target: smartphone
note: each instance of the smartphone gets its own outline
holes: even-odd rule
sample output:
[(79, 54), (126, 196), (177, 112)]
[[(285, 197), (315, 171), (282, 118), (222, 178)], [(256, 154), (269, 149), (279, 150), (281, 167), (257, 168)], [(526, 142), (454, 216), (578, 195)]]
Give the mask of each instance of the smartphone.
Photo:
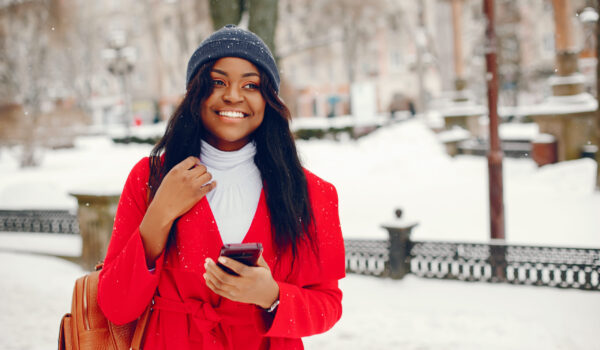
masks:
[[(262, 243), (237, 243), (235, 244), (224, 244), (220, 251), (220, 255), (230, 258), (249, 266), (256, 266), (258, 260), (263, 250)], [(217, 265), (226, 272), (233, 275), (239, 275), (227, 267), (223, 265), (217, 261)]]

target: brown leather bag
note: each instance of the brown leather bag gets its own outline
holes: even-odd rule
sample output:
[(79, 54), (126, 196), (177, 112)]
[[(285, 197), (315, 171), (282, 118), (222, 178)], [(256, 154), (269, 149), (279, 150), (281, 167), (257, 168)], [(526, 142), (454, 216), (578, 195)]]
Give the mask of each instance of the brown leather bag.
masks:
[(114, 350), (129, 349), (137, 350), (141, 349), (143, 335), (150, 313), (150, 305), (138, 319), (125, 325), (115, 325), (105, 317), (97, 303), (98, 276), (102, 265), (98, 265), (96, 270), (76, 280), (72, 300), (71, 312), (64, 315), (61, 321), (58, 345), (58, 350), (75, 350), (98, 349)]

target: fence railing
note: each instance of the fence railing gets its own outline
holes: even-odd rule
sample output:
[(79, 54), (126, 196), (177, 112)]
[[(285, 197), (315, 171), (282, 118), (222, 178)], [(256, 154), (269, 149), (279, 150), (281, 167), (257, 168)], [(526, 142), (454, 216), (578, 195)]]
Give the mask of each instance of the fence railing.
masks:
[[(570, 248), (516, 245), (489, 243), (471, 243), (428, 241), (409, 241), (402, 254), (407, 271), (420, 277), (474, 281), (497, 282), (516, 284), (580, 289), (600, 291), (600, 249), (586, 248)], [(390, 253), (394, 248), (388, 240), (357, 240), (349, 239), (345, 241), (346, 253), (346, 267), (348, 272), (386, 277), (394, 277), (394, 268), (389, 259)]]
[[(409, 263), (411, 273), (424, 277), (454, 279), (470, 281), (504, 282), (515, 284), (546, 286), (600, 291), (600, 249), (533, 246), (497, 244), (441, 242), (430, 242), (416, 241), (411, 243)], [(498, 253), (504, 255), (504, 260), (493, 255)]]
[[(347, 272), (383, 277), (402, 278), (407, 272), (421, 277), (473, 281), (500, 282), (507, 283), (600, 291), (600, 249), (588, 248), (573, 248), (515, 245), (495, 243), (477, 243), (426, 241), (410, 241), (411, 230), (415, 227), (415, 223), (402, 226), (386, 226), (390, 238), (385, 240), (357, 239), (345, 239)], [(0, 231), (80, 234), (77, 216), (65, 210), (0, 210)]]
[(54, 233), (79, 234), (79, 228), (77, 216), (66, 210), (0, 210), (0, 232), (27, 232)]

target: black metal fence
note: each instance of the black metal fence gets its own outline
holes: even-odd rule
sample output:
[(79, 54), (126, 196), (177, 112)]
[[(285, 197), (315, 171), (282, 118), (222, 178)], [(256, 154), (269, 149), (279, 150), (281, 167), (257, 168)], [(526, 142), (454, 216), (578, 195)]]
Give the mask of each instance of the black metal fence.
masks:
[(79, 234), (79, 228), (77, 216), (66, 210), (0, 210), (0, 232), (27, 232), (54, 233)]
[[(600, 249), (551, 247), (499, 244), (428, 241), (411, 241), (409, 237), (412, 226), (401, 228), (388, 227), (391, 240), (349, 239), (345, 240), (346, 256), (346, 268), (348, 272), (384, 277), (400, 278), (406, 273), (411, 273), (421, 277), (475, 281), (500, 282), (516, 284), (558, 287), (600, 291)], [(0, 231), (80, 234), (77, 216), (66, 210), (0, 210)]]
[(380, 276), (385, 276), (389, 275), (389, 255), (390, 245), (388, 240), (349, 239), (345, 240), (346, 271), (350, 272), (369, 275)]
[[(545, 286), (600, 291), (600, 249), (548, 247), (500, 244), (468, 243), (428, 241), (410, 241), (403, 249), (407, 271), (420, 277), (474, 281), (498, 282), (527, 285)], [(395, 275), (389, 258), (392, 248), (388, 240), (350, 240), (345, 240), (346, 252), (346, 266), (348, 272), (386, 277)]]

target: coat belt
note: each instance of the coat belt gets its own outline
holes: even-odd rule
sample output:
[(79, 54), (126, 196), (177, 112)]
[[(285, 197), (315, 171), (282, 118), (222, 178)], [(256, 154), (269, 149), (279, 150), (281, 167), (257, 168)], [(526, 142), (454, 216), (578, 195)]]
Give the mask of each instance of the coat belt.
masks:
[(215, 346), (225, 349), (231, 348), (230, 341), (232, 339), (231, 330), (231, 325), (249, 325), (253, 324), (253, 318), (248, 315), (240, 309), (236, 309), (221, 307), (214, 307), (208, 302), (197, 299), (176, 300), (155, 296), (153, 308), (162, 311), (173, 312), (187, 314), (190, 321), (189, 334), (189, 340), (191, 341), (204, 343), (204, 348), (214, 348)]

